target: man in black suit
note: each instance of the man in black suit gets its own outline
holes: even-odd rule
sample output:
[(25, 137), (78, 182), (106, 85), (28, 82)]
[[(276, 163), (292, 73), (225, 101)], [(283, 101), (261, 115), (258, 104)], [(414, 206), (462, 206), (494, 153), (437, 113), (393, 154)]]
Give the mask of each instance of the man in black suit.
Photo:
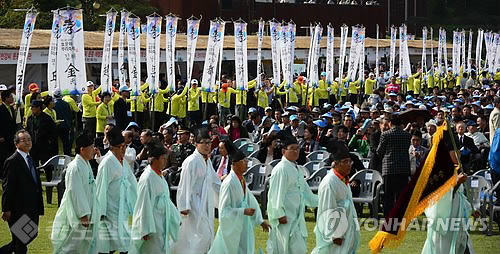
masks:
[(480, 151), (475, 144), (473, 139), (465, 135), (466, 126), (464, 122), (460, 121), (455, 126), (457, 134), (455, 135), (456, 145), (461, 154), (460, 158), (464, 169), (465, 169), (467, 174), (472, 174), (474, 170), (476, 164), (480, 163), (481, 158)]
[(131, 114), (130, 112), (130, 108), (127, 104), (126, 100), (129, 98), (131, 89), (127, 86), (125, 85), (119, 88), (120, 95), (120, 98), (116, 101), (115, 101), (113, 106), (114, 108), (114, 115), (116, 122), (116, 126), (120, 131), (125, 130), (130, 121)]
[(17, 129), (15, 118), (15, 112), (10, 105), (14, 102), (14, 97), (10, 90), (5, 90), (7, 91), (2, 91), (1, 96), (2, 102), (0, 105), (0, 118), (2, 122), (2, 126), (0, 129), (0, 179), (2, 179), (4, 175), (3, 165), (8, 156), (12, 154), (15, 150), (14, 141), (14, 135)]
[(387, 217), (409, 180), (410, 174), (410, 167), (409, 148), (411, 144), (411, 134), (401, 129), (401, 121), (397, 115), (392, 115), (387, 119), (390, 129), (381, 134), (380, 141), (376, 153), (378, 156), (379, 163), (381, 163), (382, 174), (384, 181), (384, 215)]
[(2, 205), (2, 219), (8, 222), (12, 237), (12, 241), (8, 244), (0, 248), (0, 253), (27, 253), (27, 245), (38, 235), (38, 228), (39, 216), (44, 214), (41, 182), (39, 173), (34, 164), (32, 159), (29, 154), (32, 146), (31, 135), (25, 130), (19, 130), (14, 137), (14, 142), (17, 149), (15, 153), (6, 160), (4, 166), (6, 173), (5, 181), (3, 182)]

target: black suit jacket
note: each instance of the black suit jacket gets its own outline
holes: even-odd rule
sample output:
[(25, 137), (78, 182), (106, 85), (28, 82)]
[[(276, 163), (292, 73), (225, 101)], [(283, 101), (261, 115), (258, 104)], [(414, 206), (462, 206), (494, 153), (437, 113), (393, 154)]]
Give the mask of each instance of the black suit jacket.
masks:
[(13, 141), (17, 127), (15, 120), (15, 112), (11, 110), (12, 116), (10, 112), (9, 114), (9, 110), (2, 102), (0, 105), (0, 118), (2, 122), (0, 129), (0, 138), (4, 138), (4, 142), (0, 142), (0, 178), (4, 177), (3, 176), (3, 165), (8, 156), (12, 154), (15, 150), (15, 146)]
[(24, 158), (17, 151), (5, 161), (4, 167), (6, 171), (6, 177), (3, 182), (2, 205), (2, 212), (11, 211), (11, 221), (8, 223), (17, 221), (21, 216), (25, 214), (32, 218), (39, 216), (44, 214), (44, 208), (42, 194), (42, 188), (39, 171), (35, 169), (37, 177), (37, 182), (35, 182)]
[(123, 98), (119, 98), (114, 104), (114, 117), (116, 121), (116, 125), (120, 130), (124, 130), (127, 126), (130, 121), (130, 120), (127, 114), (129, 108), (127, 104)]
[(475, 144), (473, 139), (465, 135), (463, 137), (463, 143), (458, 136), (457, 134), (455, 138), (457, 142), (457, 147), (459, 150), (463, 147), (464, 147), (470, 151), (471, 153), (475, 154), (480, 152), (478, 148)]
[[(215, 170), (217, 172), (221, 163), (222, 163), (222, 156), (220, 154), (213, 156), (213, 158), (211, 159), (213, 166), (213, 167)], [(230, 156), (228, 154), (228, 159), (227, 172), (229, 173), (231, 169), (232, 161)]]
[(43, 112), (38, 116), (39, 120), (39, 124), (36, 124), (35, 118), (34, 114), (28, 117), (26, 129), (29, 133), (32, 139), (33, 144), (32, 149), (30, 153), (34, 159), (39, 159), (44, 160), (48, 159), (56, 153), (57, 145), (56, 127), (55, 123), (50, 116)]

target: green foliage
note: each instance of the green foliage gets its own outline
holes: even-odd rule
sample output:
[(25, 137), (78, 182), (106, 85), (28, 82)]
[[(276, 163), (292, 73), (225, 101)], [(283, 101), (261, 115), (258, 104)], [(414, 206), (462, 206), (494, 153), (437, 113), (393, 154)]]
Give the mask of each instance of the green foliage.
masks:
[[(29, 0), (25, 1), (19, 0), (0, 0), (0, 28), (22, 28), (25, 15), (25, 11), (14, 11), (14, 9), (27, 9), (33, 6), (39, 11), (37, 18), (35, 29), (50, 29), (52, 24), (53, 15), (52, 10), (69, 6), (76, 8), (80, 8), (83, 10), (84, 24), (85, 31), (104, 31), (106, 18), (105, 19), (106, 12), (112, 8), (118, 11), (125, 9), (133, 13), (141, 18), (142, 23), (146, 23), (146, 16), (158, 11), (157, 7), (152, 7), (148, 0), (126, 0), (122, 1), (114, 0)], [(99, 4), (99, 9), (95, 4)]]

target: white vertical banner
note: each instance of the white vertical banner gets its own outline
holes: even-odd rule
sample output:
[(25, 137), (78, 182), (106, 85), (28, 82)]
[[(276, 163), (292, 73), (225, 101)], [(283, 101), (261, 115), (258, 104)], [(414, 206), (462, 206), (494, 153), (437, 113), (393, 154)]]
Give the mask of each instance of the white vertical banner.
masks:
[(262, 85), (262, 48), (263, 38), (265, 26), (265, 21), (261, 19), (259, 22), (259, 26), (257, 36), (258, 36), (258, 40), (257, 59), (257, 88), (260, 88)]
[[(127, 32), (128, 36), (127, 40), (128, 46), (128, 60), (129, 82), (130, 86), (132, 90), (132, 95), (137, 96), (140, 92), (140, 58), (136, 58), (138, 54), (140, 57), (140, 19), (136, 17), (128, 16)], [(139, 43), (139, 47), (135, 46)]]
[(395, 75), (395, 69), (394, 71), (395, 62), (395, 51), (396, 45), (397, 31), (395, 27), (391, 27), (391, 31), (390, 48), (390, 54), (389, 69), (390, 75), (391, 77)]
[(26, 13), (22, 36), (20, 44), (19, 51), (18, 59), (16, 69), (16, 95), (17, 103), (21, 103), (24, 87), (24, 80), (26, 63), (29, 49), (36, 20), (37, 14), (36, 10), (31, 10)]
[(421, 62), (422, 72), (425, 73), (427, 72), (427, 66), (426, 53), (426, 49), (427, 33), (428, 31), (426, 27), (425, 26), (422, 30), (422, 55)]
[(313, 87), (316, 88), (319, 86), (319, 65), (320, 45), (322, 37), (322, 30), (323, 30), (320, 24), (317, 24), (315, 28), (314, 36), (313, 51), (311, 58), (312, 65), (311, 66), (310, 80)]
[(359, 46), (358, 54), (359, 60), (359, 66), (358, 79), (364, 81), (364, 73), (365, 53), (365, 27), (361, 27), (360, 32), (360, 36), (359, 41), (360, 39)]
[(346, 49), (348, 30), (348, 26), (344, 25), (341, 28), (340, 48), (339, 63), (339, 94), (340, 94), (343, 77), (344, 71), (344, 66), (346, 53)]
[(275, 86), (279, 86), (281, 82), (280, 75), (280, 56), (281, 52), (280, 45), (280, 26), (279, 22), (271, 21), (268, 23), (270, 24), (271, 42), (272, 63), (273, 69), (273, 83)]
[(431, 41), (430, 49), (431, 59), (430, 61), (431, 65), (430, 70), (431, 68), (431, 78), (433, 78), (434, 72), (434, 46), (433, 33), (433, 29), (431, 26), (430, 31), (430, 43)]
[(219, 20), (220, 26), (220, 40), (218, 44), (219, 49), (218, 68), (218, 82), (220, 85), (221, 76), (221, 72), (223, 55), (223, 51), (225, 32), (225, 24), (226, 22), (222, 20)]
[(411, 71), (411, 67), (409, 58), (408, 41), (407, 26), (405, 25), (403, 25), (403, 38), (402, 36), (403, 42), (403, 51), (402, 49), (403, 57), (403, 73), (405, 73), (401, 76), (406, 79), (410, 77), (412, 75)]
[(166, 72), (167, 80), (167, 91), (176, 91), (175, 70), (175, 48), (176, 40), (177, 24), (178, 18), (174, 16), (166, 16), (166, 64), (167, 74)]
[(57, 76), (57, 42), (60, 35), (61, 30), (60, 21), (60, 17), (56, 9), (53, 13), (53, 20), (51, 32), (51, 38), (49, 47), (48, 58), (47, 73), (48, 85), (48, 89), (49, 93), (53, 94), (55, 90), (60, 90), (58, 81)]
[(441, 75), (443, 74), (442, 63), (442, 43), (443, 45), (442, 36), (442, 31), (440, 27), (438, 34), (438, 46), (437, 51), (438, 49), (437, 55), (437, 59), (438, 65), (437, 67), (439, 75)]
[(101, 91), (111, 93), (112, 91), (112, 51), (113, 41), (117, 12), (112, 9), (106, 13), (106, 22), (104, 34), (104, 39), (103, 52), (101, 66), (101, 84), (103, 87)]
[(118, 69), (119, 85), (122, 86), (126, 85), (127, 74), (126, 73), (126, 68), (124, 62), (125, 51), (124, 48), (125, 40), (127, 36), (127, 31), (128, 17), (129, 13), (126, 11), (121, 11), (120, 25), (120, 29), (118, 47)]
[(308, 51), (308, 55), (306, 71), (307, 78), (309, 79), (310, 75), (311, 63), (311, 58), (313, 49), (314, 37), (314, 31), (315, 27), (311, 24), (310, 23), (309, 30), (310, 38), (310, 42)]
[(466, 54), (465, 56), (466, 51), (465, 46), (465, 32), (466, 31), (462, 30), (461, 35), (461, 64), (460, 66), (464, 68), (466, 67)]
[[(219, 49), (221, 37), (221, 24), (216, 21), (210, 21), (210, 26), (204, 65), (202, 77), (201, 86), (205, 91), (215, 91), (215, 76), (217, 69), (218, 58), (220, 54), (220, 49)], [(235, 46), (235, 53), (236, 51), (236, 44)]]
[(489, 66), (489, 71), (492, 75), (493, 74), (496, 72), (496, 68), (497, 64), (496, 61), (498, 53), (498, 47), (500, 43), (500, 36), (498, 33), (494, 33), (493, 36), (494, 37), (493, 42), (491, 45), (491, 53), (490, 51), (491, 58)]
[(200, 20), (196, 19), (188, 19), (187, 22), (187, 84), (190, 84), (192, 76), (192, 71), (194, 60), (194, 56), (198, 37)]
[[(162, 17), (155, 14), (147, 17), (147, 25), (146, 32), (147, 30), (146, 45), (146, 58), (147, 76), (150, 82), (149, 87), (152, 94), (156, 94), (159, 89), (160, 58), (160, 45), (161, 39)], [(140, 55), (139, 53), (138, 63), (140, 66)], [(140, 87), (140, 75), (138, 81), (139, 82), (138, 86)], [(141, 94), (139, 92), (137, 95)], [(139, 51), (140, 53), (140, 46)]]
[(445, 69), (444, 68), (444, 73), (447, 73), (448, 69), (447, 52), (447, 47), (446, 34), (446, 30), (444, 29), (442, 29), (443, 42), (442, 44), (443, 58)]
[(351, 37), (351, 41), (349, 53), (348, 67), (347, 78), (347, 79), (350, 83), (355, 77), (355, 76), (359, 63), (358, 49), (359, 49), (358, 45), (360, 34), (360, 27), (356, 26), (352, 27)]
[(289, 45), (288, 38), (289, 40), (288, 31), (288, 27), (285, 23), (280, 26), (281, 30), (280, 35), (280, 42), (281, 48), (280, 46), (281, 58), (281, 70), (282, 68), (283, 79), (287, 82), (288, 88), (292, 83), (294, 81), (289, 80), (288, 70), (289, 60)]
[(479, 73), (481, 69), (481, 58), (482, 50), (483, 36), (484, 32), (481, 28), (480, 30), (479, 28), (478, 33), (476, 45), (476, 67), (477, 73)]
[(86, 92), (86, 71), (85, 66), (84, 43), (83, 17), (81, 8), (77, 10), (60, 10), (59, 13), (61, 17), (61, 34), (58, 41), (57, 68), (57, 76), (62, 94), (81, 94)]
[[(292, 22), (291, 22), (288, 24), (289, 28), (289, 53), (289, 71), (288, 69), (289, 78), (292, 82), (293, 84), (293, 74), (294, 55), (295, 52), (294, 52), (296, 36), (296, 25)], [(299, 75), (301, 74), (299, 73), (298, 73)]]
[(467, 55), (467, 71), (469, 74), (469, 76), (471, 72), (472, 58), (472, 45), (473, 33), (471, 29), (469, 32), (468, 50)]
[(460, 50), (461, 40), (461, 36), (460, 32), (456, 31), (453, 31), (453, 41), (452, 60), (452, 67), (453, 73), (455, 76), (458, 75), (460, 66)]
[(401, 25), (399, 28), (399, 63), (398, 72), (399, 70), (399, 76), (402, 77), (403, 71), (403, 36), (403, 28)]
[(334, 28), (330, 25), (332, 24), (328, 24), (327, 29), (327, 42), (326, 63), (326, 67), (327, 81), (329, 84), (333, 82), (334, 62)]
[(375, 61), (375, 72), (376, 80), (378, 80), (379, 74), (379, 26), (380, 25), (376, 24), (376, 49), (375, 56), (376, 60)]
[(248, 58), (247, 49), (247, 23), (242, 21), (240, 22), (234, 22), (234, 29), (235, 51), (235, 58), (236, 80), (236, 86), (238, 90), (248, 90), (248, 61), (247, 56)]

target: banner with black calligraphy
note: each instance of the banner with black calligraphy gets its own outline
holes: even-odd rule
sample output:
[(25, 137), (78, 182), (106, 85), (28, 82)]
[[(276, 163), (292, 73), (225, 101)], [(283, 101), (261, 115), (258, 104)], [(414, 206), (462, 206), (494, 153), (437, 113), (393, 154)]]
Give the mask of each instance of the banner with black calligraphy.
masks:
[(106, 23), (104, 37), (103, 53), (102, 57), (101, 68), (101, 79), (102, 91), (110, 93), (112, 92), (112, 49), (115, 26), (116, 16), (117, 16), (117, 12), (111, 10), (106, 13)]
[(263, 73), (262, 64), (262, 47), (264, 31), (265, 26), (265, 22), (264, 20), (260, 20), (259, 23), (258, 33), (257, 34), (258, 38), (258, 42), (257, 61), (257, 85), (259, 89), (262, 85), (262, 71)]
[[(140, 93), (140, 73), (141, 75), (140, 66), (140, 20), (141, 19), (129, 16), (128, 20), (127, 31), (128, 36), (127, 40), (128, 48), (128, 60), (129, 82), (132, 91), (131, 95), (136, 96)], [(137, 57), (139, 54), (139, 58)]]
[(235, 58), (236, 80), (236, 85), (238, 90), (248, 90), (248, 77), (247, 44), (247, 23), (241, 22), (235, 22), (234, 25), (235, 52)]
[[(148, 79), (150, 83), (149, 88), (152, 94), (156, 94), (159, 89), (159, 84), (160, 56), (160, 39), (162, 23), (162, 17), (158, 16), (147, 16), (147, 28), (146, 51), (146, 59), (147, 73)], [(139, 54), (138, 63), (140, 66), (140, 56)], [(140, 77), (138, 81), (140, 87)]]
[(198, 37), (200, 20), (192, 19), (188, 19), (187, 22), (187, 76), (188, 84), (190, 84), (190, 81), (192, 77), (192, 72), (196, 47)]
[(59, 83), (57, 77), (57, 42), (60, 35), (61, 28), (60, 23), (60, 17), (57, 11), (53, 11), (53, 20), (51, 32), (51, 37), (49, 47), (47, 73), (48, 89), (49, 93), (53, 94), (55, 90), (60, 90)]
[(20, 46), (19, 51), (18, 60), (16, 70), (16, 93), (17, 103), (21, 103), (24, 87), (24, 79), (26, 63), (28, 55), (29, 48), (32, 37), (33, 30), (36, 22), (37, 12), (32, 10), (26, 14)]
[(128, 12), (126, 11), (121, 11), (120, 30), (118, 48), (118, 70), (119, 82), (120, 86), (126, 85), (127, 73), (124, 60), (125, 52), (124, 48), (125, 40), (127, 36)]
[(270, 27), (271, 39), (271, 49), (272, 57), (273, 77), (273, 81), (272, 83), (277, 86), (279, 86), (281, 82), (280, 79), (280, 59), (281, 49), (280, 51), (281, 44), (280, 46), (281, 29), (280, 25), (278, 22), (270, 21), (269, 23)]
[(166, 72), (167, 80), (167, 85), (168, 83), (167, 90), (170, 91), (176, 91), (175, 70), (175, 48), (176, 40), (177, 24), (178, 18), (174, 16), (166, 16), (166, 62), (167, 74)]
[(221, 23), (217, 21), (210, 21), (210, 26), (208, 38), (207, 47), (202, 77), (201, 86), (204, 91), (215, 91), (216, 85), (215, 81), (218, 59), (220, 54), (220, 50), (221, 30)]
[(58, 42), (57, 67), (57, 78), (58, 78), (62, 94), (79, 94), (86, 93), (86, 71), (85, 66), (84, 43), (83, 17), (81, 8), (77, 10), (60, 10), (59, 13), (61, 17), (61, 33)]

